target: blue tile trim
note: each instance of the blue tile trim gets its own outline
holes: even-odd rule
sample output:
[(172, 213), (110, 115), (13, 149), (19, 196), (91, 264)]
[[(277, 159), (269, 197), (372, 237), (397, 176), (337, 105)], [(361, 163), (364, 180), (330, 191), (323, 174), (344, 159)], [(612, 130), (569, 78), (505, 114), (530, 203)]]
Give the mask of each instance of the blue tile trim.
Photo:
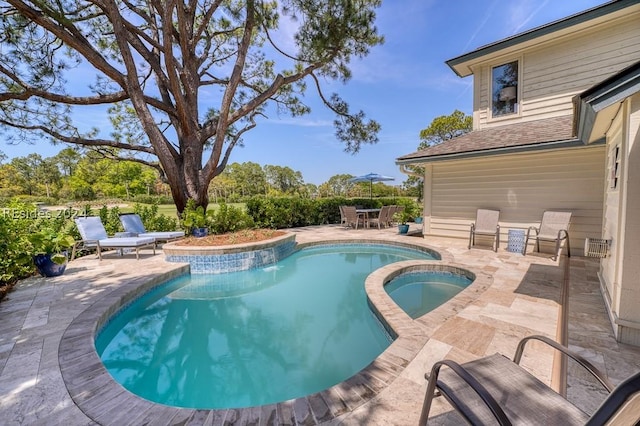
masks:
[(295, 241), (286, 241), (281, 244), (271, 247), (259, 250), (237, 253), (214, 255), (167, 255), (166, 260), (170, 262), (178, 262), (190, 264), (190, 270), (191, 274), (223, 273), (254, 269), (266, 266), (275, 263), (288, 256), (295, 251), (296, 244)]

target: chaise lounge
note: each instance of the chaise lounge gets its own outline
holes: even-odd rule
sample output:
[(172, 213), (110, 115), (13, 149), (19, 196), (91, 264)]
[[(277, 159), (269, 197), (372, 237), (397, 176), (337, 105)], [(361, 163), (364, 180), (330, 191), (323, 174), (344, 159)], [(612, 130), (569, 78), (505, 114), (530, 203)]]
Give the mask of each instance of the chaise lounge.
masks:
[(161, 231), (147, 232), (142, 221), (142, 220), (138, 214), (129, 213), (127, 214), (121, 214), (119, 218), (124, 228), (125, 232), (133, 234), (138, 237), (152, 237), (158, 242), (167, 242), (183, 238), (186, 234), (182, 231)]
[(136, 259), (139, 259), (139, 249), (147, 247), (153, 247), (153, 253), (155, 256), (156, 240), (152, 237), (108, 237), (107, 233), (99, 217), (93, 216), (75, 218), (74, 220), (81, 236), (83, 239), (75, 243), (72, 252), (71, 260), (75, 259), (76, 251), (82, 248), (95, 248), (99, 259), (102, 260), (102, 249), (135, 249), (136, 255)]

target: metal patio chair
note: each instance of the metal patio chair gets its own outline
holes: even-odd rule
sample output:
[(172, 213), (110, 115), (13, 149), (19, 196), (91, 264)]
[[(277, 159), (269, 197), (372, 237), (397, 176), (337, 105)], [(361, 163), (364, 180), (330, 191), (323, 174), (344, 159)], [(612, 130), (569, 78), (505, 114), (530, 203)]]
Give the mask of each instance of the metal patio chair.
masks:
[[(526, 255), (527, 245), (530, 237), (536, 239), (536, 250), (540, 252), (540, 241), (551, 242), (555, 242), (556, 246), (554, 257), (555, 260), (559, 254), (562, 241), (566, 239), (567, 252), (567, 256), (570, 257), (570, 248), (569, 235), (568, 231), (572, 214), (571, 212), (545, 211), (543, 214), (542, 220), (539, 227), (530, 227), (527, 232), (523, 254)], [(531, 231), (536, 232), (533, 236)]]
[(371, 218), (367, 220), (370, 227), (372, 223), (373, 224), (377, 224), (378, 228), (381, 229), (381, 227), (387, 227), (391, 219), (392, 206), (383, 206), (380, 211), (377, 217)]
[(500, 233), (499, 218), (500, 212), (499, 210), (477, 209), (476, 222), (471, 224), (468, 249), (471, 249), (475, 244), (475, 239), (476, 235), (488, 236), (493, 238), (492, 248), (497, 252), (500, 240)]
[[(435, 363), (428, 378), (428, 385), (419, 423), (426, 426), (432, 401), (437, 389), (465, 420), (472, 425), (511, 425), (515, 424), (530, 425), (633, 425), (640, 421), (640, 371), (621, 383), (615, 388), (599, 370), (578, 354), (550, 339), (543, 336), (530, 336), (520, 340), (513, 361), (500, 354), (496, 354), (466, 363), (461, 365), (451, 360), (445, 360)], [(541, 341), (569, 356), (594, 376), (596, 380), (611, 393), (592, 415), (588, 415), (535, 377), (519, 365), (525, 345), (528, 341), (533, 339)]]
[(343, 211), (345, 215), (346, 219), (346, 226), (353, 226), (356, 230), (360, 224), (365, 225), (364, 216), (365, 215), (357, 213), (355, 206), (343, 206)]

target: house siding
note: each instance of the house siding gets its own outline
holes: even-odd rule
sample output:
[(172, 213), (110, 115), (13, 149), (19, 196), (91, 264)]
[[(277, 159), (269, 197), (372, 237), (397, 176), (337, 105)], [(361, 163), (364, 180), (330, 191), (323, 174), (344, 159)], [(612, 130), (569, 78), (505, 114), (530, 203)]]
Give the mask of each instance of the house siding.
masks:
[[(638, 14), (633, 14), (621, 19), (611, 21), (560, 39), (552, 44), (547, 44), (527, 50), (518, 56), (506, 56), (500, 60), (476, 66), (474, 70), (474, 129), (501, 125), (518, 120), (535, 120), (572, 114), (572, 97), (626, 67), (640, 60), (640, 25), (638, 25)], [(519, 88), (520, 92), (520, 114), (496, 119), (491, 119), (489, 90), (491, 82), (490, 71), (492, 67), (519, 58), (521, 59)]]
[(640, 345), (640, 288), (640, 225), (640, 159), (640, 94), (636, 94), (624, 102), (624, 116), (622, 130), (625, 143), (623, 151), (626, 158), (622, 170), (622, 182), (618, 231), (621, 246), (616, 259), (616, 289), (619, 289), (619, 296), (614, 300), (613, 311), (617, 316), (614, 329), (620, 342), (636, 345)]
[(569, 210), (573, 212), (570, 231), (572, 252), (579, 255), (583, 254), (584, 238), (588, 236), (600, 236), (602, 220), (605, 145), (555, 151), (497, 156), (483, 158), (433, 163), (425, 179), (432, 197), (424, 209), (431, 214), (426, 217), (425, 234), (451, 237), (468, 238), (470, 223), (474, 222), (477, 208), (500, 209), (501, 241), (506, 242), (508, 228), (526, 228), (538, 224), (545, 210)]

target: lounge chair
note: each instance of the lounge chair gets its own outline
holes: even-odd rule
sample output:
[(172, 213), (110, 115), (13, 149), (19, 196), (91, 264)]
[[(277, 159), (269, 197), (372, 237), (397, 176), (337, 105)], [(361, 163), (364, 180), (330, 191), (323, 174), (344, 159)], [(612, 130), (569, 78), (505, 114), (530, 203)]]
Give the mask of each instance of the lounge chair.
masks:
[(527, 232), (525, 241), (524, 254), (526, 253), (528, 243), (532, 230), (536, 233), (531, 237), (536, 239), (536, 250), (540, 252), (540, 241), (551, 242), (556, 243), (554, 258), (555, 260), (559, 254), (561, 241), (566, 240), (567, 252), (567, 256), (570, 257), (570, 247), (568, 230), (570, 225), (572, 212), (544, 211), (541, 223), (539, 227), (530, 227)]
[(156, 240), (152, 237), (115, 237), (109, 238), (100, 217), (92, 216), (75, 218), (74, 220), (83, 240), (76, 242), (73, 247), (71, 259), (74, 259), (76, 252), (79, 248), (96, 248), (99, 259), (102, 260), (101, 253), (103, 249), (116, 249), (120, 250), (127, 249), (135, 249), (136, 255), (136, 259), (139, 259), (139, 249), (146, 247), (153, 247), (153, 253), (155, 256)]
[(492, 248), (497, 252), (500, 240), (500, 232), (499, 219), (500, 211), (496, 210), (481, 209), (477, 209), (476, 222), (471, 224), (468, 249), (471, 249), (475, 244), (475, 239), (476, 235), (479, 235), (493, 237)]
[(353, 226), (356, 230), (361, 223), (364, 227), (365, 222), (364, 219), (364, 215), (357, 213), (355, 206), (343, 206), (343, 211), (345, 215), (346, 219), (346, 226)]
[[(473, 425), (497, 424), (502, 425), (522, 424), (529, 425), (600, 425), (609, 424), (632, 425), (640, 421), (640, 373), (635, 374), (614, 388), (605, 376), (595, 367), (582, 357), (569, 349), (543, 336), (530, 336), (520, 340), (513, 361), (500, 354), (492, 355), (460, 365), (450, 360), (445, 360), (435, 363), (428, 378), (428, 384), (419, 425), (426, 425), (432, 401), (437, 389), (466, 421)], [(519, 365), (525, 345), (528, 341), (533, 339), (543, 342), (572, 358), (594, 376), (597, 380), (610, 394), (595, 412), (589, 416), (535, 377)], [(613, 423), (608, 422), (615, 418)]]
[(381, 227), (387, 227), (391, 219), (390, 215), (392, 210), (392, 206), (383, 206), (380, 210), (378, 217), (368, 219), (369, 227), (372, 224), (377, 224), (378, 228), (381, 229)]
[(120, 214), (120, 220), (125, 231), (139, 237), (151, 237), (155, 238), (156, 242), (166, 242), (183, 238), (186, 234), (182, 231), (165, 231), (147, 232), (141, 219), (138, 214)]

